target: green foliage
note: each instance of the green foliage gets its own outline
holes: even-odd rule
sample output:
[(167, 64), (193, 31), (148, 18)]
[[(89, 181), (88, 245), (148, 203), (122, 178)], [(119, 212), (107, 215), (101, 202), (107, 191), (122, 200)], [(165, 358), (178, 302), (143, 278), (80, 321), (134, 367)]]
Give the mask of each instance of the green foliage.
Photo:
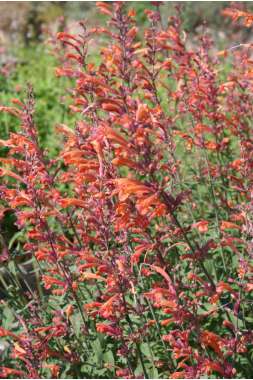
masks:
[[(54, 128), (57, 123), (66, 123), (71, 125), (72, 117), (68, 109), (68, 104), (65, 97), (64, 101), (60, 101), (63, 94), (63, 89), (67, 84), (66, 78), (56, 78), (55, 73), (57, 62), (52, 53), (45, 48), (41, 43), (28, 48), (24, 47), (14, 51), (13, 53), (16, 57), (16, 64), (7, 77), (0, 75), (0, 82), (2, 90), (0, 94), (0, 105), (11, 104), (11, 99), (22, 97), (20, 91), (26, 88), (27, 83), (31, 83), (34, 89), (36, 100), (36, 108), (35, 121), (38, 128), (40, 141), (41, 145), (49, 150), (50, 154), (55, 155), (59, 147), (59, 139), (55, 138)], [(0, 122), (2, 126), (0, 130), (0, 138), (4, 139), (8, 137), (10, 132), (15, 132), (18, 124), (16, 118), (5, 114), (0, 114)]]

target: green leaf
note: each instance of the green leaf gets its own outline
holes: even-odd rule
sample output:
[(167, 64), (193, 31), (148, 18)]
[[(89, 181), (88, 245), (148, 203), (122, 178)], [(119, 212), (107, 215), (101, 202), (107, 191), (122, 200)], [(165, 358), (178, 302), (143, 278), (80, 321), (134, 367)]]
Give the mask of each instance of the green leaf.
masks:
[(106, 351), (103, 355), (103, 361), (106, 363), (108, 363), (112, 365), (115, 365), (114, 356), (112, 351), (110, 350), (111, 351)]
[(71, 315), (70, 320), (72, 324), (74, 331), (77, 337), (81, 336), (80, 335), (81, 326), (82, 322), (80, 314), (76, 313), (76, 314)]
[(98, 367), (101, 367), (103, 362), (103, 351), (100, 340), (101, 339), (97, 338), (95, 340), (91, 342), (92, 347), (95, 354), (96, 363)]
[(2, 324), (3, 328), (8, 329), (8, 330), (12, 328), (13, 327), (13, 323), (15, 319), (15, 317), (13, 313), (9, 307), (5, 307), (3, 310), (3, 319)]
[(156, 359), (153, 354), (151, 349), (150, 344), (143, 342), (140, 346), (140, 348), (143, 354), (148, 358), (149, 362), (147, 365), (145, 365), (148, 370), (150, 376), (149, 377), (153, 378), (157, 378), (158, 376), (158, 372), (156, 366), (155, 368), (154, 360)]
[(148, 343), (141, 343), (140, 348), (143, 354), (149, 358), (150, 358), (151, 354), (150, 349)]
[(8, 249), (11, 249), (13, 245), (19, 238), (20, 236), (21, 238), (24, 234), (24, 232), (22, 231), (18, 231), (18, 232), (14, 234), (10, 240), (9, 239)]

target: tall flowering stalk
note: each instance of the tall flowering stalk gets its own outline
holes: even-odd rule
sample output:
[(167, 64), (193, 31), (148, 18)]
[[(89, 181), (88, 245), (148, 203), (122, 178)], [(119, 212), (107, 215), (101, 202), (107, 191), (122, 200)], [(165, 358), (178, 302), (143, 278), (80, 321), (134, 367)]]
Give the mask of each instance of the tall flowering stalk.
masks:
[[(0, 368), (1, 376), (40, 377), (50, 376), (147, 378), (151, 377), (196, 378), (207, 376), (226, 378), (249, 376), (252, 370), (252, 321), (250, 316), (252, 301), (252, 170), (251, 104), (250, 57), (243, 51), (238, 64), (228, 73), (219, 74), (224, 64), (211, 54), (212, 42), (204, 35), (195, 50), (187, 49), (187, 36), (182, 30), (179, 16), (171, 17), (165, 27), (161, 22), (160, 2), (154, 2), (154, 10), (145, 11), (150, 24), (141, 39), (135, 20), (135, 11), (118, 2), (97, 4), (100, 11), (109, 17), (108, 27), (88, 30), (84, 22), (80, 22), (80, 33), (75, 35), (65, 32), (57, 33), (65, 55), (55, 75), (72, 78), (73, 87), (69, 92), (72, 98), (70, 109), (76, 117), (75, 127), (59, 124), (56, 131), (63, 140), (63, 147), (58, 157), (50, 160), (40, 147), (33, 116), (35, 99), (29, 86), (25, 103), (15, 99), (13, 107), (1, 107), (1, 111), (10, 113), (21, 120), (20, 132), (0, 144), (8, 148), (8, 156), (1, 159), (1, 196), (5, 205), (15, 211), (17, 227), (25, 232), (24, 254), (35, 259), (45, 291), (41, 296), (31, 292), (26, 310), (16, 313), (18, 324), (15, 332), (1, 327), (0, 335), (11, 342), (7, 364)], [(91, 41), (101, 41), (103, 47), (97, 47), (99, 62), (92, 62)]]

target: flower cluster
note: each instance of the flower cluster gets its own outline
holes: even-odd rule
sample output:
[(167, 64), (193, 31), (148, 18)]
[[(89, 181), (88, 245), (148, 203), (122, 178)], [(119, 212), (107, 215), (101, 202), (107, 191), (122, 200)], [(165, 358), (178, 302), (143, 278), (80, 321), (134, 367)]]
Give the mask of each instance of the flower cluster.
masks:
[[(96, 3), (100, 11), (109, 17), (108, 28), (99, 27), (89, 30), (80, 22), (80, 34), (58, 33), (58, 39), (66, 54), (55, 74), (70, 78), (74, 86), (68, 91), (71, 97), (70, 110), (75, 117), (75, 126), (60, 125), (55, 126), (64, 146), (58, 157), (50, 159), (40, 147), (33, 116), (35, 99), (29, 86), (26, 102), (13, 99), (14, 107), (3, 106), (0, 110), (11, 114), (21, 120), (20, 132), (11, 134), (9, 140), (0, 142), (8, 151), (7, 157), (0, 159), (2, 183), (0, 189), (4, 209), (14, 209), (18, 228), (25, 233), (24, 253), (35, 260), (43, 288), (24, 295), (27, 307), (22, 309), (17, 299), (17, 325), (14, 332), (1, 327), (0, 335), (10, 342), (8, 358), (0, 370), (1, 377), (50, 377), (199, 378), (210, 376), (224, 378), (249, 377), (252, 372), (252, 275), (253, 271), (252, 170), (253, 166), (252, 101), (252, 63), (250, 46), (214, 56), (210, 39), (204, 34), (195, 49), (189, 50), (186, 34), (181, 30), (180, 18), (173, 15), (164, 26), (160, 13), (161, 3), (154, 2), (154, 9), (145, 11), (150, 25), (141, 36), (136, 25), (134, 9), (126, 11), (122, 2)], [(99, 54), (94, 60), (94, 40), (102, 45), (95, 48)], [(230, 59), (229, 67), (225, 66), (224, 59)]]

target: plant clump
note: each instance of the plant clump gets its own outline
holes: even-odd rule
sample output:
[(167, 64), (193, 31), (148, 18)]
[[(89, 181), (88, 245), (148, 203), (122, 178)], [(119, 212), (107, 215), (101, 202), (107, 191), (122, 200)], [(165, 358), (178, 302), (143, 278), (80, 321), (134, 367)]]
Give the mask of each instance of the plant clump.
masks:
[[(196, 49), (188, 49), (186, 34), (182, 31), (179, 15), (171, 17), (166, 26), (161, 23), (161, 2), (152, 2), (154, 9), (145, 11), (150, 25), (140, 37), (133, 9), (126, 12), (122, 2), (96, 3), (100, 11), (108, 16), (108, 26), (88, 30), (82, 21), (77, 35), (61, 31), (57, 37), (65, 55), (56, 71), (57, 76), (69, 77), (73, 86), (67, 92), (71, 98), (70, 110), (76, 117), (76, 125), (57, 124), (56, 132), (62, 141), (62, 148), (58, 156), (51, 158), (40, 146), (34, 119), (34, 95), (29, 86), (25, 102), (15, 99), (12, 106), (2, 106), (0, 110), (12, 114), (20, 120), (20, 130), (0, 142), (8, 151), (7, 156), (0, 159), (2, 214), (11, 209), (15, 214), (17, 227), (23, 234), (22, 254), (32, 259), (37, 269), (38, 285), (1, 304), (2, 309), (13, 314), (11, 326), (0, 326), (0, 336), (8, 345), (4, 352), (0, 372), (1, 377), (40, 378), (204, 378), (249, 378), (252, 373), (252, 291), (253, 262), (252, 257), (252, 170), (253, 166), (252, 101), (252, 73), (251, 46), (244, 46), (214, 55), (209, 37), (203, 34)], [(99, 60), (94, 62), (88, 47), (98, 41)], [(7, 252), (3, 260), (7, 264), (12, 253)], [(249, 15), (240, 14), (249, 26)], [(226, 10), (235, 19), (236, 10)]]

